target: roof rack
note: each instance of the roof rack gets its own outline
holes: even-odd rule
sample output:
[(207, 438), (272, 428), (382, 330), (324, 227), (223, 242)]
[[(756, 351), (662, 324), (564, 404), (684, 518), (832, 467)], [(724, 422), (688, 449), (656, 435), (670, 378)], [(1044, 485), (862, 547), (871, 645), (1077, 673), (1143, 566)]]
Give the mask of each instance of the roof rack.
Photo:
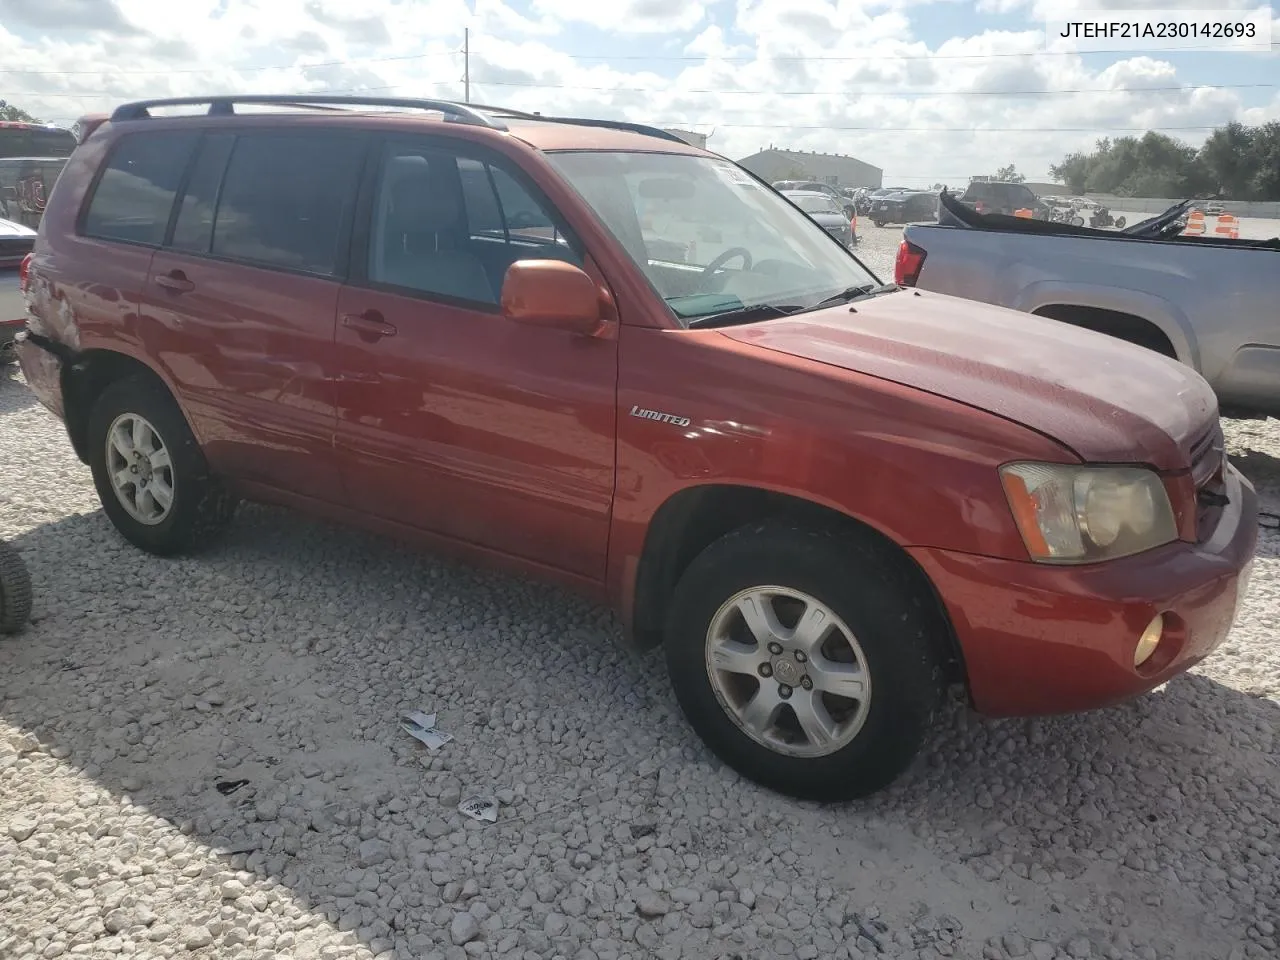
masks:
[(648, 125), (624, 121), (544, 115), (536, 112), (531, 113), (508, 108), (469, 104), (473, 108), (497, 116), (516, 119), (587, 126), (628, 131), (688, 145), (683, 139), (662, 129)]
[(133, 102), (120, 105), (110, 116), (114, 122), (150, 118), (150, 108), (208, 104), (207, 116), (235, 115), (235, 104), (288, 106), (318, 109), (340, 109), (344, 107), (379, 106), (419, 109), (443, 113), (448, 121), (506, 130), (501, 118), (527, 120), (621, 130), (687, 145), (683, 139), (657, 127), (633, 122), (545, 115), (507, 108), (433, 99), (374, 97), (351, 95), (318, 94), (314, 95), (225, 95), (158, 99)]
[(296, 95), (228, 95), (156, 99), (127, 103), (117, 107), (110, 117), (113, 122), (150, 118), (150, 108), (158, 107), (209, 104), (207, 115), (215, 116), (235, 115), (235, 104), (333, 108), (365, 106), (384, 106), (428, 110), (443, 113), (448, 121), (506, 130), (505, 125), (464, 104), (443, 100), (411, 98), (370, 97), (330, 94)]

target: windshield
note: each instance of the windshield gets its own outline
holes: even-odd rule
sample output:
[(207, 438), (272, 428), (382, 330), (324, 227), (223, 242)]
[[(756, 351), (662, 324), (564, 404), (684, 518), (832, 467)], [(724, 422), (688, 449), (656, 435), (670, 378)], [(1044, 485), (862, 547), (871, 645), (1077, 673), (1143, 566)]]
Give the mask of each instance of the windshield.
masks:
[(24, 124), (0, 122), (0, 158), (30, 157), (39, 158), (59, 158), (68, 157), (77, 145), (74, 135), (65, 129)]
[(789, 194), (790, 199), (806, 212), (811, 213), (821, 213), (838, 214), (842, 212), (829, 197)]
[(640, 268), (677, 317), (686, 320), (755, 307), (808, 308), (850, 287), (879, 283), (874, 276), (816, 224), (770, 189), (730, 162), (706, 156), (646, 153), (573, 151), (549, 153), (548, 158), (584, 198)]

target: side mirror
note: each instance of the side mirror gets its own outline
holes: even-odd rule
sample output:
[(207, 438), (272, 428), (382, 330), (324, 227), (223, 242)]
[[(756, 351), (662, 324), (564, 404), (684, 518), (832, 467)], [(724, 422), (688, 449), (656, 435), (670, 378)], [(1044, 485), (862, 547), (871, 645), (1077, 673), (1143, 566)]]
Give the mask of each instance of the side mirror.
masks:
[(513, 321), (541, 327), (588, 335), (597, 332), (604, 321), (600, 292), (595, 283), (581, 268), (562, 260), (518, 260), (507, 269), (501, 293), (501, 308), (504, 316)]

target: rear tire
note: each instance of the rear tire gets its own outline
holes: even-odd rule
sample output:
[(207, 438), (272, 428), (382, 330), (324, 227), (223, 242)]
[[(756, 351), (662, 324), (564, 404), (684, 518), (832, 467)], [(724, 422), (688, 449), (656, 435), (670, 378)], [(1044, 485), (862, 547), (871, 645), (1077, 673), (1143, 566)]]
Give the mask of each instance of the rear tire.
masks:
[(7, 543), (0, 541), (0, 634), (14, 634), (22, 631), (30, 621), (33, 596), (32, 585), (29, 573), (17, 550)]
[[(896, 779), (917, 755), (931, 727), (946, 684), (937, 645), (939, 622), (930, 598), (923, 597), (886, 549), (855, 534), (782, 522), (767, 522), (736, 530), (711, 545), (689, 565), (676, 588), (666, 628), (665, 655), (672, 685), (686, 718), (711, 750), (741, 775), (784, 794), (819, 801), (844, 801), (878, 791)], [(803, 627), (819, 623), (826, 629), (809, 632)], [(753, 630), (742, 610), (752, 611)]]
[(873, 220), (874, 225), (878, 228), (883, 228), (887, 221), (879, 220)]
[(163, 385), (137, 375), (111, 383), (98, 398), (90, 414), (87, 437), (89, 460), (99, 498), (109, 519), (124, 538), (141, 549), (160, 556), (169, 556), (203, 547), (223, 533), (232, 520), (238, 502), (209, 471), (204, 456), (179, 407)]

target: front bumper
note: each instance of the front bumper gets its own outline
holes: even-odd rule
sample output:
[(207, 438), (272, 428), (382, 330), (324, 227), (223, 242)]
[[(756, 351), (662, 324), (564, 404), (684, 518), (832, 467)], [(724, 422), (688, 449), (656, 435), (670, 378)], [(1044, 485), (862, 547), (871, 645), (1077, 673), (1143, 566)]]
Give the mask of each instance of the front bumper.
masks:
[[(1066, 713), (1108, 706), (1144, 693), (1200, 662), (1226, 638), (1244, 594), (1257, 539), (1257, 497), (1249, 481), (1229, 466), (1224, 480), (1229, 500), (1213, 533), (1202, 543), (1177, 542), (1124, 559), (1078, 567), (999, 559), (930, 548), (914, 548), (910, 551), (935, 586), (950, 617), (962, 651), (972, 701), (979, 712), (993, 716)], [(1157, 614), (1165, 614), (1164, 638), (1155, 655), (1139, 669), (1132, 664), (1138, 637)]]

